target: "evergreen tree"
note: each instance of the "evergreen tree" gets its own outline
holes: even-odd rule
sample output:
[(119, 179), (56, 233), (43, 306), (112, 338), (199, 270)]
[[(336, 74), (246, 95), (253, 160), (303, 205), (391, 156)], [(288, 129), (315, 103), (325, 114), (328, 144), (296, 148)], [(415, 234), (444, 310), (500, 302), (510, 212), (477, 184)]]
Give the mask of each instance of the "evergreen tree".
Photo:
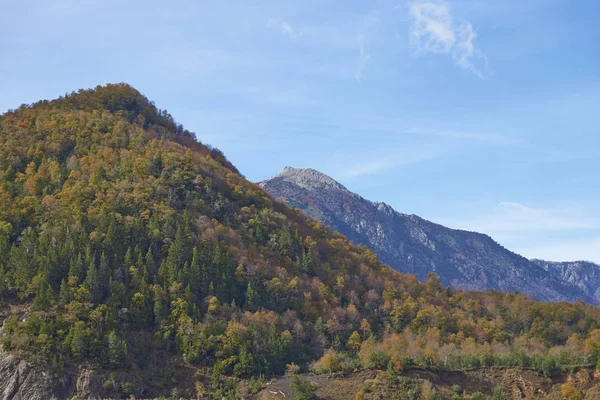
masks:
[(102, 252), (99, 265), (97, 274), (98, 278), (99, 299), (102, 299), (106, 297), (108, 293), (108, 282), (111, 277), (111, 271), (109, 259), (105, 252)]
[(303, 252), (303, 255), (301, 263), (303, 271), (308, 274), (312, 274), (313, 273), (314, 261), (314, 257), (312, 248), (309, 248)]
[(99, 302), (102, 296), (99, 279), (98, 272), (93, 261), (89, 265), (84, 283), (85, 288), (88, 290), (94, 302)]
[(71, 296), (70, 291), (67, 284), (64, 278), (61, 282), (59, 293), (59, 303), (62, 307), (63, 306), (67, 304), (71, 301)]
[(185, 261), (184, 254), (184, 231), (182, 225), (178, 225), (175, 237), (169, 248), (168, 255), (166, 261), (166, 279), (169, 284), (178, 280), (178, 276), (181, 269)]
[(156, 264), (153, 256), (151, 247), (148, 247), (148, 249), (145, 256), (145, 263), (148, 274), (152, 277), (156, 275), (157, 273)]
[(246, 294), (245, 298), (246, 296), (245, 308), (249, 310), (250, 311), (256, 311), (259, 305), (259, 297), (258, 293), (254, 289), (252, 285), (252, 282), (249, 282), (247, 287)]
[(70, 263), (70, 266), (68, 274), (69, 277), (74, 277), (77, 284), (81, 283), (84, 277), (85, 272), (84, 263), (83, 257), (81, 253), (79, 253), (76, 258), (72, 259)]
[(190, 266), (189, 275), (189, 284), (192, 294), (194, 300), (190, 302), (197, 304), (198, 300), (203, 298), (202, 287), (200, 263), (200, 257), (198, 253), (198, 248), (194, 246), (192, 253), (192, 258)]
[(134, 265), (133, 257), (133, 253), (131, 247), (132, 246), (129, 246), (124, 257), (123, 263), (123, 267), (127, 270), (132, 266)]
[(107, 335), (107, 343), (108, 363), (111, 368), (116, 368), (120, 366), (123, 362), (127, 354), (127, 346), (125, 341), (119, 339), (115, 331), (113, 330)]

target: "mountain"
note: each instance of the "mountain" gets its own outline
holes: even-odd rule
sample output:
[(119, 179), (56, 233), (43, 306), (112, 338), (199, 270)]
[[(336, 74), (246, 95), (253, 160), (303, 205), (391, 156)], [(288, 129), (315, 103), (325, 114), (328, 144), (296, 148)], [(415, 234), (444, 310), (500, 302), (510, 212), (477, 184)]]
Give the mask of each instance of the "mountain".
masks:
[[(322, 379), (329, 375), (388, 370), (371, 394), (347, 380), (339, 398), (409, 398), (450, 399), (467, 378), (455, 371), (497, 368), (533, 370), (549, 379), (561, 368), (595, 368), (600, 356), (600, 308), (580, 303), (543, 303), (515, 293), (461, 291), (443, 287), (437, 275), (419, 283), (416, 276), (400, 273), (381, 263), (373, 252), (272, 198), (259, 186), (246, 180), (220, 151), (205, 144), (128, 84), (111, 84), (25, 105), (0, 115), (0, 399), (168, 397), (172, 398), (257, 399), (261, 391), (269, 390), (266, 378), (288, 381), (297, 398), (314, 399), (314, 387), (300, 375), (311, 370)], [(465, 399), (511, 392), (511, 387), (489, 384), (460, 387)], [(302, 183), (308, 187), (345, 189), (323, 176)], [(436, 387), (414, 375), (439, 370), (445, 383)]]
[(272, 197), (281, 199), (290, 206), (295, 207), (343, 234), (355, 243), (364, 245), (373, 250), (382, 261), (398, 271), (415, 274), (421, 279), (425, 279), (430, 271), (438, 274), (445, 285), (466, 290), (485, 290), (492, 289), (522, 293), (542, 301), (582, 300), (589, 303), (597, 302), (595, 294), (586, 288), (578, 286), (573, 279), (567, 279), (538, 264), (507, 250), (487, 235), (448, 228), (413, 215), (399, 213), (385, 203), (371, 202), (352, 192), (330, 177), (312, 169), (301, 169), (285, 167), (279, 174), (259, 183)]
[(585, 293), (589, 296), (594, 298), (600, 302), (600, 265), (590, 262), (583, 261), (565, 262), (556, 262), (534, 259), (532, 262), (565, 281), (577, 286)]

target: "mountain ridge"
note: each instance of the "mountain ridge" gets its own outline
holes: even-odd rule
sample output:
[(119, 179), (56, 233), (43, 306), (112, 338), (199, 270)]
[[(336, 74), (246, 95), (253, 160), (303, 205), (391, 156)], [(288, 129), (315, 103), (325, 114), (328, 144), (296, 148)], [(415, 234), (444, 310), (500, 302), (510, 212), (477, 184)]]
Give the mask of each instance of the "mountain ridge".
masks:
[(446, 285), (465, 290), (481, 290), (496, 289), (506, 291), (517, 291), (545, 301), (582, 300), (596, 305), (599, 299), (575, 284), (565, 280), (558, 274), (549, 272), (541, 266), (505, 248), (485, 234), (446, 227), (413, 214), (402, 213), (383, 202), (373, 202), (347, 189), (341, 184), (315, 189), (318, 185), (305, 181), (313, 176), (319, 176), (319, 180), (336, 180), (324, 174), (286, 167), (279, 174), (258, 183), (275, 198), (281, 198), (289, 205), (302, 209), (308, 215), (339, 231), (355, 243), (363, 244), (375, 251), (385, 263), (402, 272), (417, 274), (420, 279), (426, 279), (428, 271), (436, 272)]

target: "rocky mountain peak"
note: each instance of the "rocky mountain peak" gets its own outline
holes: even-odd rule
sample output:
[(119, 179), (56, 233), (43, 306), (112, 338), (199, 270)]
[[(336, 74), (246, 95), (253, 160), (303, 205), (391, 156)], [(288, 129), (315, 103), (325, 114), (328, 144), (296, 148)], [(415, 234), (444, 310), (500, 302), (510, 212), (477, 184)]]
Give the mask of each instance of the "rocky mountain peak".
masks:
[(374, 206), (378, 209), (377, 210), (391, 216), (392, 215), (398, 214), (398, 212), (390, 206), (387, 204), (383, 202), (373, 202)]
[(330, 177), (316, 170), (309, 168), (296, 168), (287, 166), (278, 174), (260, 183), (262, 187), (268, 182), (277, 180), (289, 182), (301, 187), (309, 190), (320, 189), (331, 189), (344, 191), (348, 191), (344, 186)]
[[(464, 290), (486, 290), (490, 289), (514, 291), (528, 295), (544, 301), (575, 301), (580, 299), (592, 304), (600, 303), (600, 290), (596, 291), (600, 273), (592, 274), (589, 267), (562, 266), (556, 267), (541, 265), (526, 259), (504, 248), (487, 235), (448, 228), (412, 214), (402, 214), (384, 202), (372, 202), (350, 191), (330, 177), (313, 169), (302, 169), (285, 167), (279, 174), (259, 184), (274, 198), (281, 199), (289, 205), (304, 211), (307, 215), (342, 233), (355, 243), (362, 244), (374, 251), (383, 262), (402, 272), (415, 274), (421, 279), (427, 279), (428, 273), (432, 271), (438, 274), (445, 285)], [(582, 279), (585, 270), (586, 279)]]

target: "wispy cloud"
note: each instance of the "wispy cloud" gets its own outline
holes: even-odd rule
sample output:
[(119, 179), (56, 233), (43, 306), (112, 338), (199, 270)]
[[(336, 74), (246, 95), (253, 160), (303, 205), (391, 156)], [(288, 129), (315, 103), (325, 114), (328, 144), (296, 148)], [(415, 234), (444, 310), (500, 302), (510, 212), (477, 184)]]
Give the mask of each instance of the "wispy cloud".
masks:
[(479, 132), (456, 131), (450, 130), (424, 129), (400, 129), (392, 127), (381, 126), (376, 128), (371, 127), (370, 130), (376, 129), (393, 133), (411, 135), (432, 136), (478, 142), (494, 145), (514, 145), (522, 143), (522, 139), (516, 137), (493, 133)]
[(473, 73), (481, 79), (489, 74), (487, 58), (475, 45), (476, 34), (472, 25), (468, 21), (456, 22), (449, 4), (443, 0), (433, 0), (431, 1), (416, 1), (409, 4), (409, 13), (412, 23), (409, 30), (411, 47), (416, 54), (432, 53), (450, 55), (458, 66)]
[(266, 23), (266, 28), (275, 28), (280, 29), (280, 31), (288, 36), (293, 39), (298, 38), (304, 34), (295, 30), (292, 25), (285, 21), (276, 19), (271, 19)]
[(400, 149), (376, 153), (370, 155), (360, 154), (339, 154), (334, 157), (334, 167), (329, 169), (337, 170), (336, 175), (342, 178), (350, 179), (373, 175), (392, 169), (433, 159), (444, 155), (445, 151), (436, 147), (423, 149)]
[(564, 231), (594, 229), (600, 228), (600, 221), (593, 219), (582, 210), (574, 208), (533, 208), (517, 202), (506, 201), (498, 203), (495, 208), (485, 215), (473, 219), (445, 221), (449, 226), (462, 229), (502, 235), (509, 233), (544, 231)]
[(600, 262), (600, 219), (592, 210), (576, 207), (533, 207), (517, 202), (499, 202), (495, 207), (482, 215), (469, 219), (437, 219), (441, 223), (449, 227), (488, 234), (511, 250), (530, 258), (538, 258), (555, 261), (584, 260)]
[(320, 104), (317, 100), (301, 88), (295, 88), (275, 87), (268, 85), (251, 85), (253, 86), (239, 87), (235, 86), (217, 90), (216, 93), (226, 95), (236, 96), (238, 98), (244, 98), (255, 103), (269, 103), (274, 105), (287, 106), (297, 108), (311, 107)]
[(379, 21), (376, 17), (368, 16), (364, 21), (361, 27), (356, 39), (358, 44), (359, 52), (359, 60), (357, 68), (355, 72), (355, 79), (360, 82), (362, 80), (363, 72), (366, 67), (371, 61), (370, 46), (370, 39), (371, 33), (373, 26)]

